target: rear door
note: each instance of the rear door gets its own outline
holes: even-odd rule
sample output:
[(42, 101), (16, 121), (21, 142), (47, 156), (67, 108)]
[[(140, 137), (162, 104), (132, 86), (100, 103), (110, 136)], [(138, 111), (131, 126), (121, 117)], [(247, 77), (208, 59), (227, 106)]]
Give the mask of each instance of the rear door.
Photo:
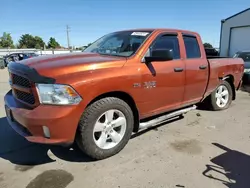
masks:
[(143, 106), (144, 111), (150, 114), (154, 113), (158, 113), (162, 111), (167, 111), (177, 107), (183, 102), (183, 97), (185, 80), (185, 66), (180, 54), (180, 47), (177, 33), (162, 33), (153, 41), (149, 49), (148, 56), (153, 49), (170, 49), (173, 51), (174, 59), (169, 61), (156, 61), (149, 63), (142, 63), (142, 70), (143, 74), (142, 76), (142, 80), (144, 87), (144, 92), (142, 97), (143, 101), (146, 101)]
[(200, 52), (204, 49), (199, 46), (204, 44), (200, 43), (200, 45), (197, 38), (195, 35), (183, 34), (183, 40), (185, 48), (186, 53), (185, 64), (185, 89), (184, 100), (184, 104), (191, 104), (199, 102), (202, 98), (205, 92), (207, 85), (209, 74), (209, 66), (206, 57), (202, 57), (202, 53)]

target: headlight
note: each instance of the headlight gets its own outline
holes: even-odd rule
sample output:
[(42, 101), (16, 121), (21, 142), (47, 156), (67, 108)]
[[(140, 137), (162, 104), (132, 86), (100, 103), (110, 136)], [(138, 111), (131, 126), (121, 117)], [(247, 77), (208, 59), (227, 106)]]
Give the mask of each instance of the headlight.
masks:
[(36, 84), (36, 87), (38, 92), (40, 103), (45, 104), (63, 105), (67, 105), (78, 104), (82, 99), (75, 90), (71, 87), (67, 85), (55, 84)]
[(250, 68), (246, 68), (248, 69), (244, 69), (244, 73), (249, 73), (250, 72)]

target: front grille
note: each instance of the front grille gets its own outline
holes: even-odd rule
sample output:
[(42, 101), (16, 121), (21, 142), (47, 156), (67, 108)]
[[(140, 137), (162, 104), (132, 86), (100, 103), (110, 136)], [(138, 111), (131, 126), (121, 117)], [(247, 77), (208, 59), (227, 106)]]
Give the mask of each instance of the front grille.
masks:
[(29, 80), (21, 76), (14, 74), (12, 74), (12, 83), (16, 85), (24, 87), (31, 88), (31, 84)]
[[(33, 105), (34, 105), (36, 101), (31, 89), (32, 87), (32, 85), (29, 79), (23, 77), (19, 75), (12, 73), (10, 75), (11, 79), (12, 87), (15, 97), (21, 101), (22, 101), (28, 104)], [(20, 88), (16, 86), (21, 86), (21, 87), (29, 89), (31, 91), (25, 91), (27, 92), (21, 91), (18, 89)]]
[(33, 94), (24, 92), (17, 90), (15, 90), (15, 94), (18, 99), (23, 101), (29, 104), (35, 104), (35, 99)]

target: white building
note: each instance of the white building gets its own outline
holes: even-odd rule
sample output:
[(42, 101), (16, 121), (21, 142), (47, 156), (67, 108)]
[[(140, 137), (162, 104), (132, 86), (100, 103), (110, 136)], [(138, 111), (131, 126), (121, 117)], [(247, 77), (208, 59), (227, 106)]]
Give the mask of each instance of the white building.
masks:
[(220, 45), (220, 55), (223, 56), (232, 56), (238, 51), (246, 50), (250, 50), (250, 8), (247, 9), (221, 21)]

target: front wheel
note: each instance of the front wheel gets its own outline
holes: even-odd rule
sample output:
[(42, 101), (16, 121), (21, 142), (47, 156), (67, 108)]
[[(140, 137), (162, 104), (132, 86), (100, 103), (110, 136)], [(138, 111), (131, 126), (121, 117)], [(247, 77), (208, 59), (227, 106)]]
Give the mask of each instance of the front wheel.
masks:
[(107, 97), (99, 100), (95, 102), (88, 107), (83, 114), (81, 119), (79, 123), (79, 128), (77, 132), (76, 139), (77, 144), (81, 150), (89, 156), (95, 159), (103, 159), (114, 155), (123, 149), (129, 140), (131, 136), (134, 122), (133, 113), (131, 109), (127, 103), (122, 100), (118, 98), (111, 97)]
[(222, 110), (227, 109), (230, 105), (232, 101), (233, 93), (231, 85), (226, 81), (223, 80), (220, 84), (211, 95), (211, 105), (213, 110)]

